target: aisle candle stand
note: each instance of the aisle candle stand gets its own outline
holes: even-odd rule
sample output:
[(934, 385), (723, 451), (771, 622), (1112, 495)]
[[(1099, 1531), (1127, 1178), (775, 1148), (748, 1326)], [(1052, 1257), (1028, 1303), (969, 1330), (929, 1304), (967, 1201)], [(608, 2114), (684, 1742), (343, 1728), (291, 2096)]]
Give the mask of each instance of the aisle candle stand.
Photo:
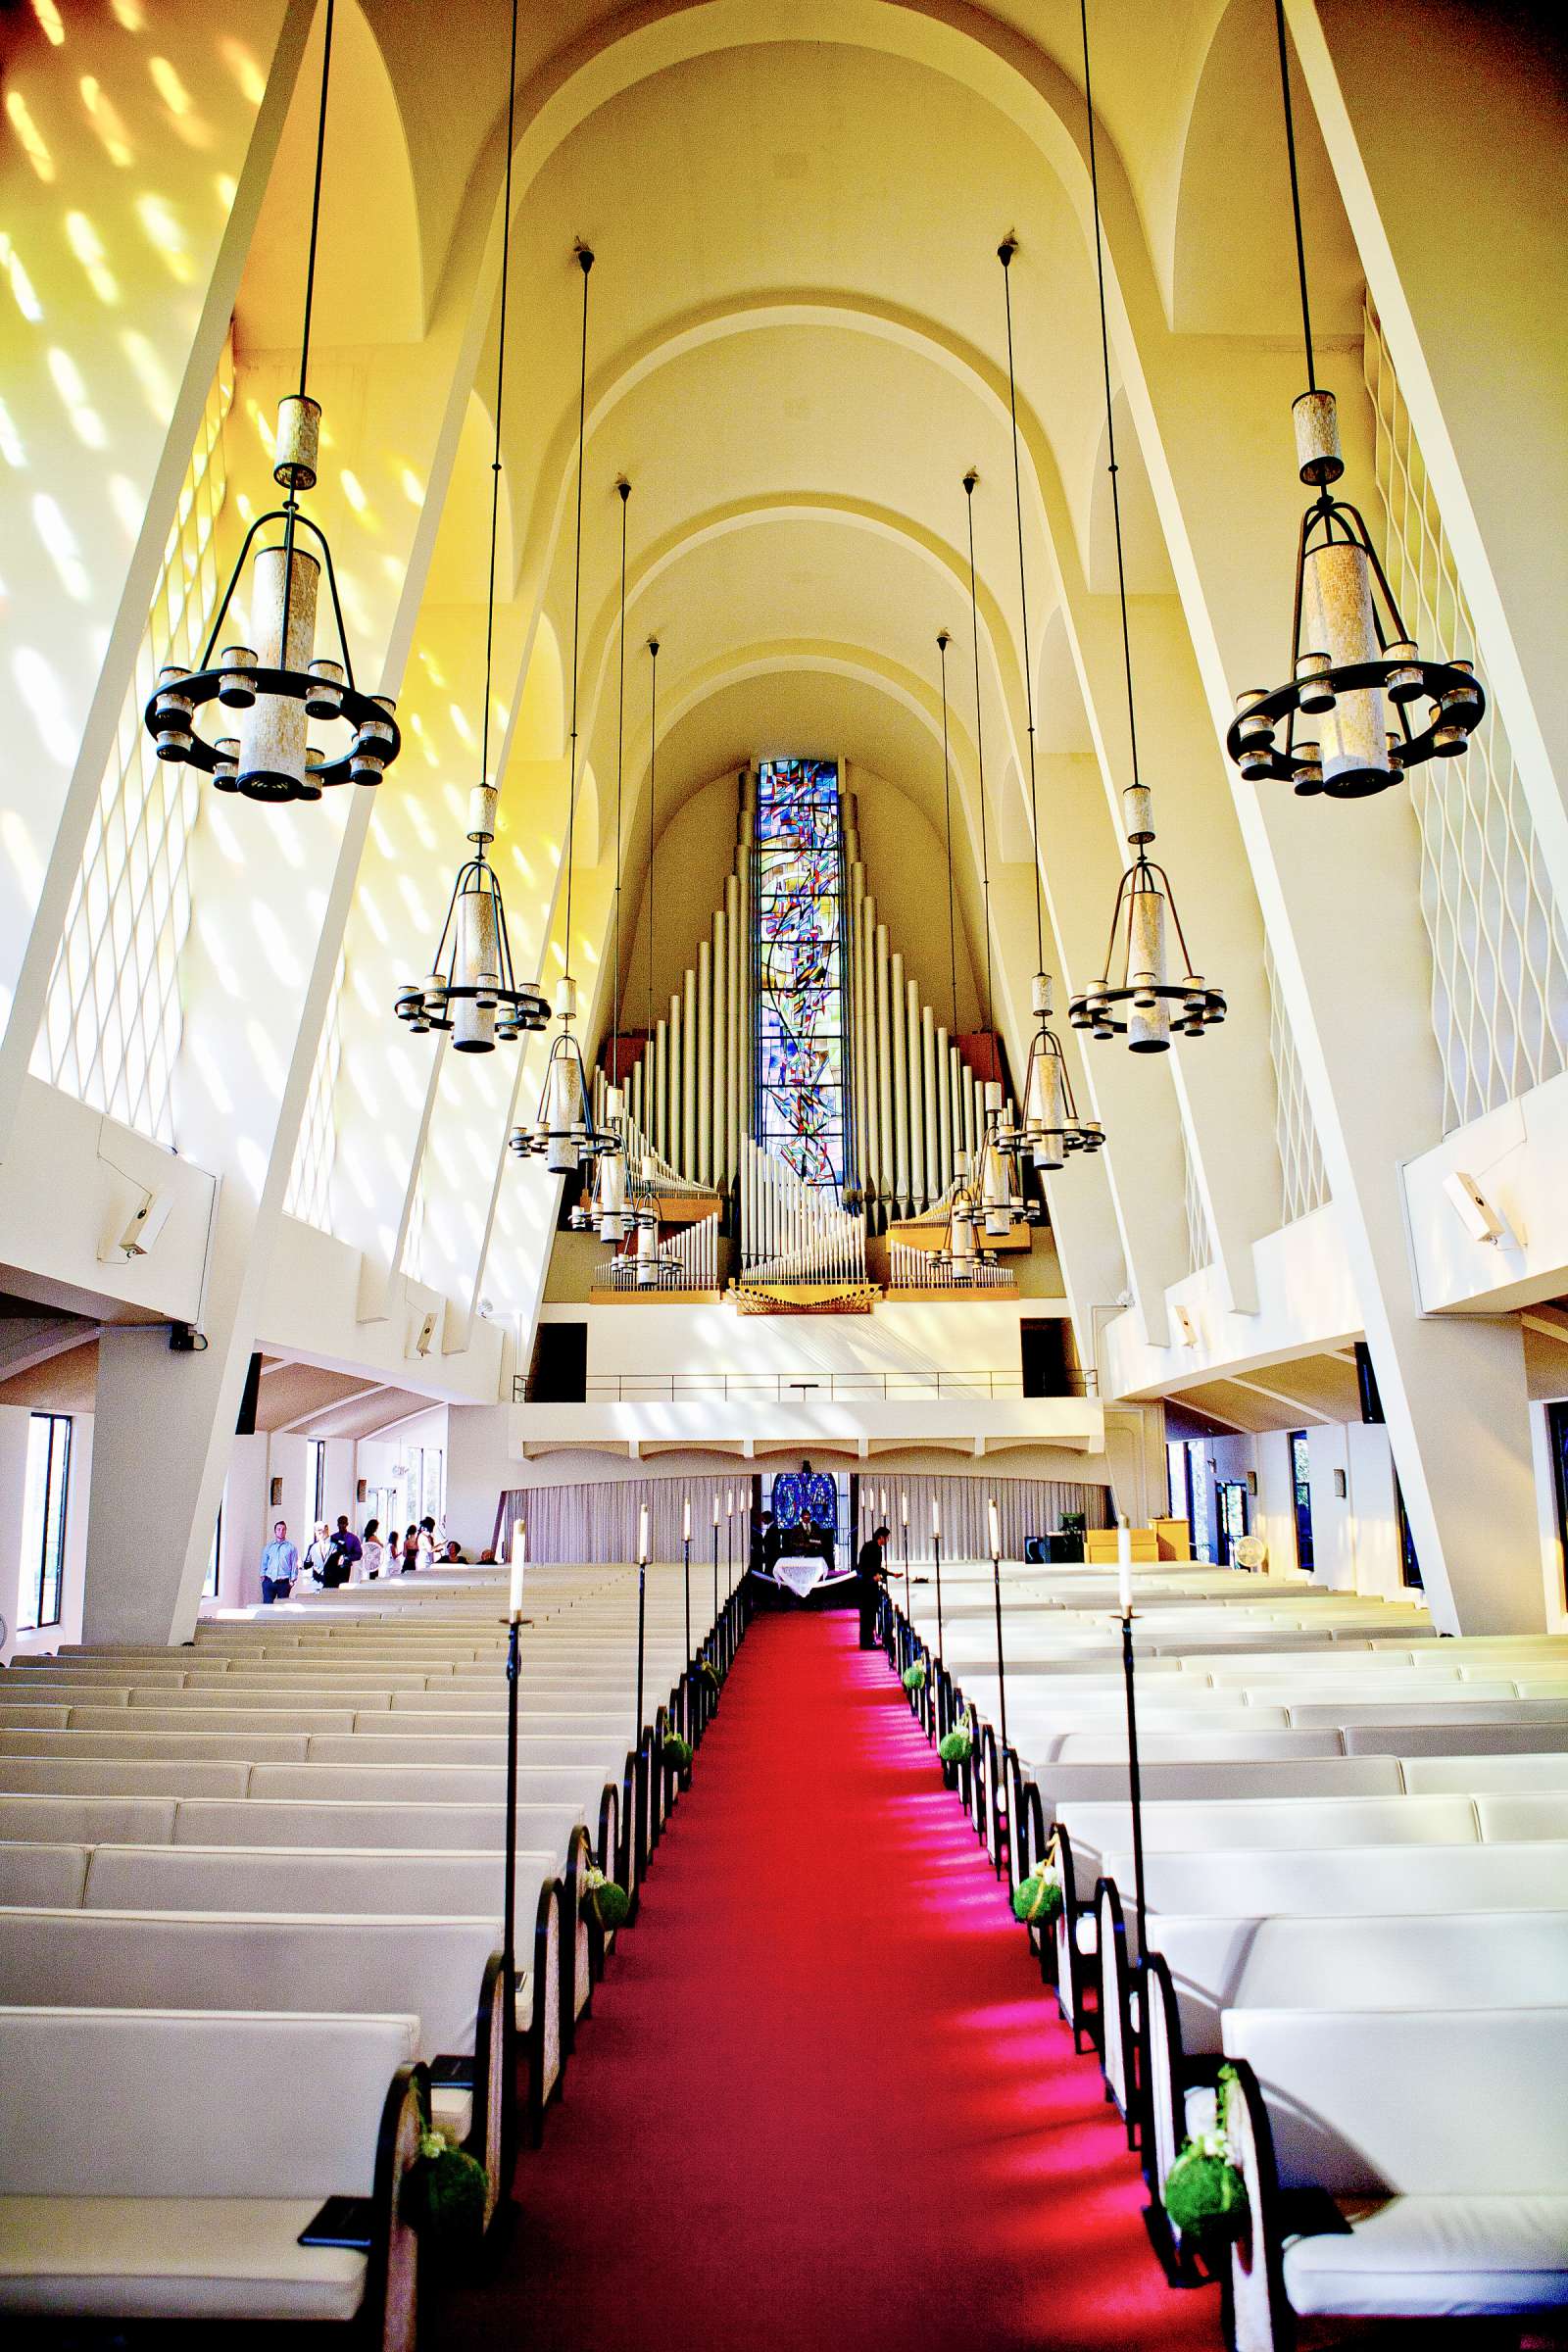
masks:
[(687, 1737), (695, 1737), (696, 1714), (693, 1685), (693, 1660), (691, 1631), (691, 1599), (690, 1587), (692, 1521), (691, 1497), (688, 1492), (683, 1498), (682, 1538), (685, 1630), (685, 1708)]
[[(729, 1592), (733, 1592), (733, 1542), (734, 1493), (732, 1489), (726, 1491), (726, 1584)], [(717, 1600), (715, 1592), (715, 1623), (717, 1618)]]
[(514, 1524), (512, 1541), (506, 1673), (508, 1691), (508, 1715), (502, 1971), (507, 2008), (507, 2032), (509, 2039), (515, 2016), (515, 1954), (514, 1922), (516, 1892), (516, 1841), (518, 1779), (518, 1720), (520, 1665), (520, 1628), (526, 1549), (526, 1524), (520, 1520)]
[[(937, 1653), (939, 1674), (945, 1671), (941, 1570), (942, 1564), (942, 1536), (939, 1498), (934, 1493), (932, 1500), (932, 1528), (935, 1569), (938, 1642)], [(941, 1710), (939, 1705), (937, 1709), (937, 1736), (942, 1737)]]
[(1132, 1556), (1130, 1529), (1125, 1515), (1118, 1516), (1118, 1607), (1121, 1619), (1129, 1766), (1129, 1789), (1132, 1819), (1135, 1903), (1140, 1970), (1145, 1950), (1145, 1880), (1140, 1768), (1137, 1734), (1133, 1623)]
[(1001, 1543), (998, 1505), (994, 1496), (988, 1500), (989, 1533), (993, 1572), (1000, 1699), (1000, 1722), (1002, 1737), (1002, 1751), (999, 1769), (1004, 1785), (1009, 1749), (1006, 1720), (1005, 1682), (1001, 1587)]
[(720, 1509), (718, 1497), (715, 1491), (712, 1508), (712, 1559), (713, 1581), (713, 1621), (716, 1626), (718, 1611), (718, 1536)]
[(638, 1597), (638, 1644), (634, 1746), (640, 1752), (643, 1735), (644, 1709), (644, 1669), (646, 1595), (646, 1580), (649, 1552), (649, 1507), (646, 1501), (639, 1506), (638, 1561), (639, 1571)]
[[(912, 1632), (912, 1621), (910, 1605), (909, 1542), (909, 1518), (907, 1488), (901, 1490), (901, 1515), (904, 1579), (906, 1587), (906, 1639)], [(909, 1662), (906, 1656), (905, 1665)]]

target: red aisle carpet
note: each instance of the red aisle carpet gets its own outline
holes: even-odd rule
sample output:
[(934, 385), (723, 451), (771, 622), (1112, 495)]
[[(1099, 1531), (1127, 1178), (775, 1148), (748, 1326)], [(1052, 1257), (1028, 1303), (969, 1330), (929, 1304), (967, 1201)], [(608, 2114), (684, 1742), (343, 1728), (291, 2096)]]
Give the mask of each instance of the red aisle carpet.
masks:
[(1167, 2290), (1141, 2227), (1141, 2184), (1091, 2058), (1076, 2059), (1008, 1908), (880, 1652), (859, 1653), (853, 1614), (764, 1618), (748, 1635), (686, 1795), (655, 1860), (639, 1921), (611, 1964), (540, 2151), (518, 2161), (518, 2229), (495, 2280), (451, 2298), (438, 2327), (445, 2351), (514, 2344), (531, 2352), (949, 2352), (1219, 2346), (1217, 2295)]

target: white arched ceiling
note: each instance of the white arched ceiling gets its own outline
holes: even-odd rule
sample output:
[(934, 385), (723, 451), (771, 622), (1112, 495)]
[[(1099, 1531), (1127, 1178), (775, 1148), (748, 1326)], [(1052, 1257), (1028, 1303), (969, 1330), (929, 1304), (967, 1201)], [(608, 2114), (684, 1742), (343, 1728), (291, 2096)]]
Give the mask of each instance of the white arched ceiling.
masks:
[[(318, 349), (418, 343), (426, 328), (425, 278), (414, 172), (402, 108), (376, 34), (357, 0), (340, 0), (335, 16), (312, 338)], [(237, 343), (246, 352), (285, 350), (299, 343), (314, 174), (324, 11), (313, 26), (249, 255), (235, 321)]]

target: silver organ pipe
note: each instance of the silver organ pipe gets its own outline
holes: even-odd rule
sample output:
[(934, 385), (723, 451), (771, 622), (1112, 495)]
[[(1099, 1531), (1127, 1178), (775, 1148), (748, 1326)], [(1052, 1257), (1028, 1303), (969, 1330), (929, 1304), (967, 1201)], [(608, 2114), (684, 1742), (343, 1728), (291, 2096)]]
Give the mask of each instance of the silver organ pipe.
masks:
[(711, 1293), (718, 1288), (718, 1210), (694, 1221), (660, 1249), (652, 1281), (647, 1263), (633, 1250), (618, 1252), (600, 1262), (595, 1271), (595, 1287), (627, 1292), (653, 1289), (669, 1294)]
[(740, 1086), (740, 1062), (744, 1040), (750, 1039), (749, 1025), (743, 1026), (743, 1000), (739, 874), (733, 871), (726, 879), (726, 907), (730, 1019), (727, 1033), (725, 1066), (724, 1161), (721, 1174), (726, 1190), (736, 1177), (736, 1144), (741, 1122)]
[(955, 1178), (953, 1102), (954, 1061), (947, 1026), (937, 1026), (935, 1033), (935, 1065), (939, 1080), (937, 1091), (938, 1112), (938, 1180), (936, 1191), (939, 1196), (947, 1193)]
[(914, 1207), (923, 1207), (928, 1196), (925, 1174), (925, 1102), (923, 1083), (922, 1027), (918, 985), (912, 978), (906, 981), (906, 1017), (908, 1071), (910, 1193)]
[(710, 1183), (711, 1178), (711, 1116), (712, 1061), (716, 1013), (713, 986), (713, 958), (710, 939), (700, 942), (696, 979), (695, 1031), (696, 1158), (687, 1160), (699, 1182)]
[(938, 1262), (934, 1253), (895, 1239), (890, 1244), (890, 1288), (892, 1292), (942, 1290), (965, 1292), (983, 1289), (1016, 1291), (1016, 1277), (1010, 1268), (976, 1259), (961, 1277)]
[(875, 1028), (878, 1073), (878, 1158), (881, 1193), (888, 1199), (895, 1194), (895, 1166), (893, 1121), (894, 1110), (889, 994), (889, 936), (886, 924), (878, 921), (875, 934)]
[(844, 1209), (830, 1191), (805, 1183), (779, 1159), (762, 1152), (750, 1138), (742, 1138), (743, 1200), (742, 1258), (744, 1275), (752, 1281), (780, 1284), (832, 1284), (865, 1281), (865, 1226), (863, 1214)]
[(907, 1083), (906, 986), (903, 954), (895, 952), (890, 957), (888, 994), (894, 1149), (893, 1163), (893, 1191), (902, 1213), (907, 1215), (911, 1208), (909, 1178), (910, 1112)]
[(680, 1164), (687, 1169), (695, 1168), (697, 1142), (697, 1059), (696, 1017), (697, 974), (689, 968), (685, 975), (682, 1008), (681, 1144)]
[(938, 1064), (934, 1009), (928, 1004), (921, 1009), (921, 1055), (925, 1108), (925, 1199), (927, 1202), (938, 1198), (945, 1188), (941, 1148), (941, 1107), (937, 1080)]
[(684, 1045), (681, 993), (672, 993), (668, 1016), (669, 1034), (669, 1059), (665, 1152), (672, 1161), (679, 1159), (682, 1153), (682, 1100)]

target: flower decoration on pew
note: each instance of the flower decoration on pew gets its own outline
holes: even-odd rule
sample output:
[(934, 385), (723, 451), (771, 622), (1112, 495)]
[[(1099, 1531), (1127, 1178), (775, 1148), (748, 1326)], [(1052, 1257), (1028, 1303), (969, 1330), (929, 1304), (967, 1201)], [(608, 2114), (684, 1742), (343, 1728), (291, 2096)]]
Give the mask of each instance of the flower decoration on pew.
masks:
[(907, 1691), (916, 1692), (925, 1688), (928, 1677), (927, 1668), (923, 1660), (917, 1660), (905, 1670), (902, 1677), (903, 1686)]
[(939, 1745), (939, 1755), (944, 1765), (956, 1765), (969, 1759), (973, 1749), (973, 1736), (967, 1723), (956, 1727), (944, 1736)]
[(623, 1925), (629, 1915), (630, 1905), (626, 1889), (611, 1879), (598, 1866), (590, 1866), (585, 1875), (584, 1886), (600, 1928), (606, 1932)]
[(434, 2260), (451, 2264), (476, 2253), (484, 2233), (489, 2187), (484, 2167), (440, 2131), (423, 2122), (416, 2163), (411, 2166), (402, 2189), (402, 2212), (419, 2239), (422, 2251)]
[(1248, 2198), (1245, 2180), (1232, 2155), (1229, 2129), (1229, 2102), (1237, 2081), (1234, 2067), (1220, 2067), (1215, 2128), (1190, 2135), (1167, 2177), (1161, 2198), (1169, 2220), (1179, 2232), (1203, 2247), (1218, 2246), (1238, 2234), (1248, 2215)]
[(1054, 1863), (1047, 1861), (1015, 1887), (1011, 1898), (1014, 1917), (1025, 1926), (1043, 1929), (1054, 1923), (1062, 1910), (1064, 1898), (1059, 1874)]
[(691, 1743), (681, 1735), (672, 1732), (665, 1735), (662, 1748), (662, 1759), (665, 1768), (684, 1776), (689, 1772), (693, 1754)]
[(704, 1657), (700, 1670), (703, 1678), (716, 1695), (721, 1687), (723, 1678), (717, 1666), (711, 1657)]

